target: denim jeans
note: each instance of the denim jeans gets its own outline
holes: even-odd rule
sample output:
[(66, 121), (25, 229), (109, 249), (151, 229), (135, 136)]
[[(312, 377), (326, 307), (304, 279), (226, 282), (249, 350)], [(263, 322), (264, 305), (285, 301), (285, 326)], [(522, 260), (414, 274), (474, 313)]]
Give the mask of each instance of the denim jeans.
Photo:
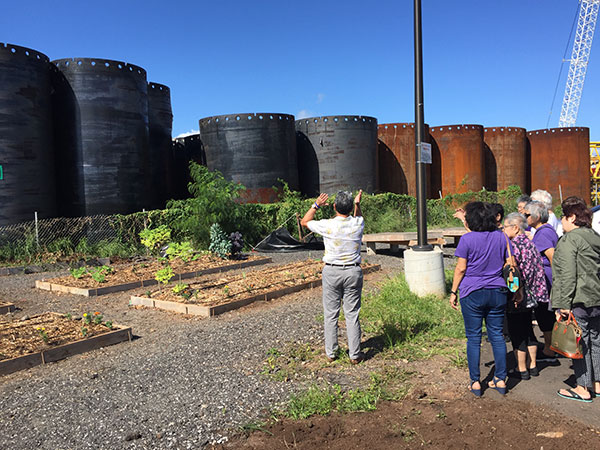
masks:
[(467, 340), (467, 355), (470, 377), (471, 381), (480, 381), (480, 353), (483, 319), (485, 319), (488, 337), (492, 347), (495, 363), (495, 376), (503, 380), (507, 377), (506, 360), (506, 346), (503, 335), (503, 327), (507, 298), (506, 289), (502, 288), (480, 289), (472, 292), (467, 296), (460, 299), (461, 309), (464, 321)]

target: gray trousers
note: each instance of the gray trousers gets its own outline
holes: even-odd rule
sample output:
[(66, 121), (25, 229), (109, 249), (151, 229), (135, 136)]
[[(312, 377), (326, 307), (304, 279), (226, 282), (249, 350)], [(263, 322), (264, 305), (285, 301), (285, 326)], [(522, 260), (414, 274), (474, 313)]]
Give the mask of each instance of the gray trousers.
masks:
[(584, 358), (572, 360), (577, 384), (581, 386), (594, 387), (594, 382), (600, 382), (600, 317), (575, 317), (582, 331), (581, 341), (580, 341)]
[(325, 347), (326, 355), (331, 358), (335, 358), (338, 348), (338, 321), (342, 299), (346, 324), (349, 352), (349, 357), (356, 360), (360, 354), (361, 329), (359, 321), (359, 317), (363, 279), (362, 269), (358, 266), (340, 267), (325, 265), (322, 272), (323, 301), (324, 317)]

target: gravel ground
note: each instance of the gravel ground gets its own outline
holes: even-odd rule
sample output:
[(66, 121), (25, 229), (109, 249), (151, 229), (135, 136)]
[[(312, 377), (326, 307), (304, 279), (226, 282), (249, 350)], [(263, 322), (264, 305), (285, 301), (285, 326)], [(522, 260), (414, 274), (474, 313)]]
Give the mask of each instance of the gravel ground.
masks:
[[(125, 293), (92, 298), (43, 291), (33, 288), (35, 279), (50, 278), (65, 272), (42, 273), (0, 277), (0, 299), (18, 305), (17, 317), (49, 311), (78, 313), (100, 311), (115, 323), (131, 326), (136, 337), (131, 343), (123, 343), (9, 375), (0, 378), (0, 449), (127, 448), (198, 448), (227, 438), (228, 431), (262, 417), (266, 411), (285, 402), (294, 388), (293, 384), (271, 381), (260, 375), (267, 350), (294, 341), (322, 343), (322, 330), (317, 318), (321, 312), (320, 289), (301, 292), (266, 303), (248, 307), (211, 319), (203, 319), (155, 310), (128, 308), (130, 294), (145, 292), (143, 288)], [(385, 252), (381, 255), (367, 256), (368, 262), (381, 264), (387, 274), (402, 270), (402, 258)], [(276, 264), (323, 256), (320, 251), (269, 255)]]

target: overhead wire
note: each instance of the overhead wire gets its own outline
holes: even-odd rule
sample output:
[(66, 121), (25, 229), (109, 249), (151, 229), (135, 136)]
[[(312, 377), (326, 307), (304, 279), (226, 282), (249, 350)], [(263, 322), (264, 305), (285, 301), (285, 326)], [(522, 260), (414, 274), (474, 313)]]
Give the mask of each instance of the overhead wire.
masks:
[(557, 80), (554, 93), (548, 118), (546, 125), (548, 129), (551, 118), (559, 86), (561, 78), (564, 65), (567, 61), (566, 57), (572, 40), (573, 31), (579, 15), (581, 6), (581, 1), (578, 1), (578, 4), (570, 32), (569, 37), (566, 44)]

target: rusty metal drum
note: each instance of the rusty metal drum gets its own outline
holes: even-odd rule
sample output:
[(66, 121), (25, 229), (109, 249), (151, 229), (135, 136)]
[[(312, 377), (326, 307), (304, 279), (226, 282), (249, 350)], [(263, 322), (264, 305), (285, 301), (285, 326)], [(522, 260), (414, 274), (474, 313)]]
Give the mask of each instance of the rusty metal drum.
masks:
[(322, 192), (333, 194), (340, 190), (355, 191), (359, 189), (370, 193), (377, 192), (377, 118), (365, 116), (324, 116), (296, 120), (296, 126), (298, 153), (298, 163), (301, 192), (308, 196), (315, 196)]
[[(379, 191), (410, 195), (416, 198), (416, 166), (415, 135), (414, 123), (390, 123), (378, 125), (378, 169)], [(431, 198), (431, 169), (429, 164), (426, 164), (426, 187), (427, 197)], [(425, 143), (429, 138), (429, 127), (425, 123)]]
[(485, 175), (485, 185), (486, 189), (494, 191), (502, 190), (512, 185), (517, 185), (521, 187), (522, 192), (527, 192), (527, 161), (526, 154), (527, 144), (526, 129), (517, 127), (486, 127), (484, 131)]
[(479, 125), (465, 124), (467, 125), (448, 125), (430, 128), (430, 135), (432, 146), (432, 157), (433, 161), (432, 172), (432, 189), (434, 194), (440, 192), (444, 195), (474, 191), (480, 191), (484, 186), (485, 175), (484, 158), (483, 126)]
[(563, 199), (574, 195), (583, 199), (590, 205), (590, 184), (589, 127), (571, 127), (569, 128), (559, 128), (535, 130), (526, 133), (529, 147), (531, 191), (542, 189), (546, 190), (552, 195), (554, 204), (560, 204), (561, 194)]

